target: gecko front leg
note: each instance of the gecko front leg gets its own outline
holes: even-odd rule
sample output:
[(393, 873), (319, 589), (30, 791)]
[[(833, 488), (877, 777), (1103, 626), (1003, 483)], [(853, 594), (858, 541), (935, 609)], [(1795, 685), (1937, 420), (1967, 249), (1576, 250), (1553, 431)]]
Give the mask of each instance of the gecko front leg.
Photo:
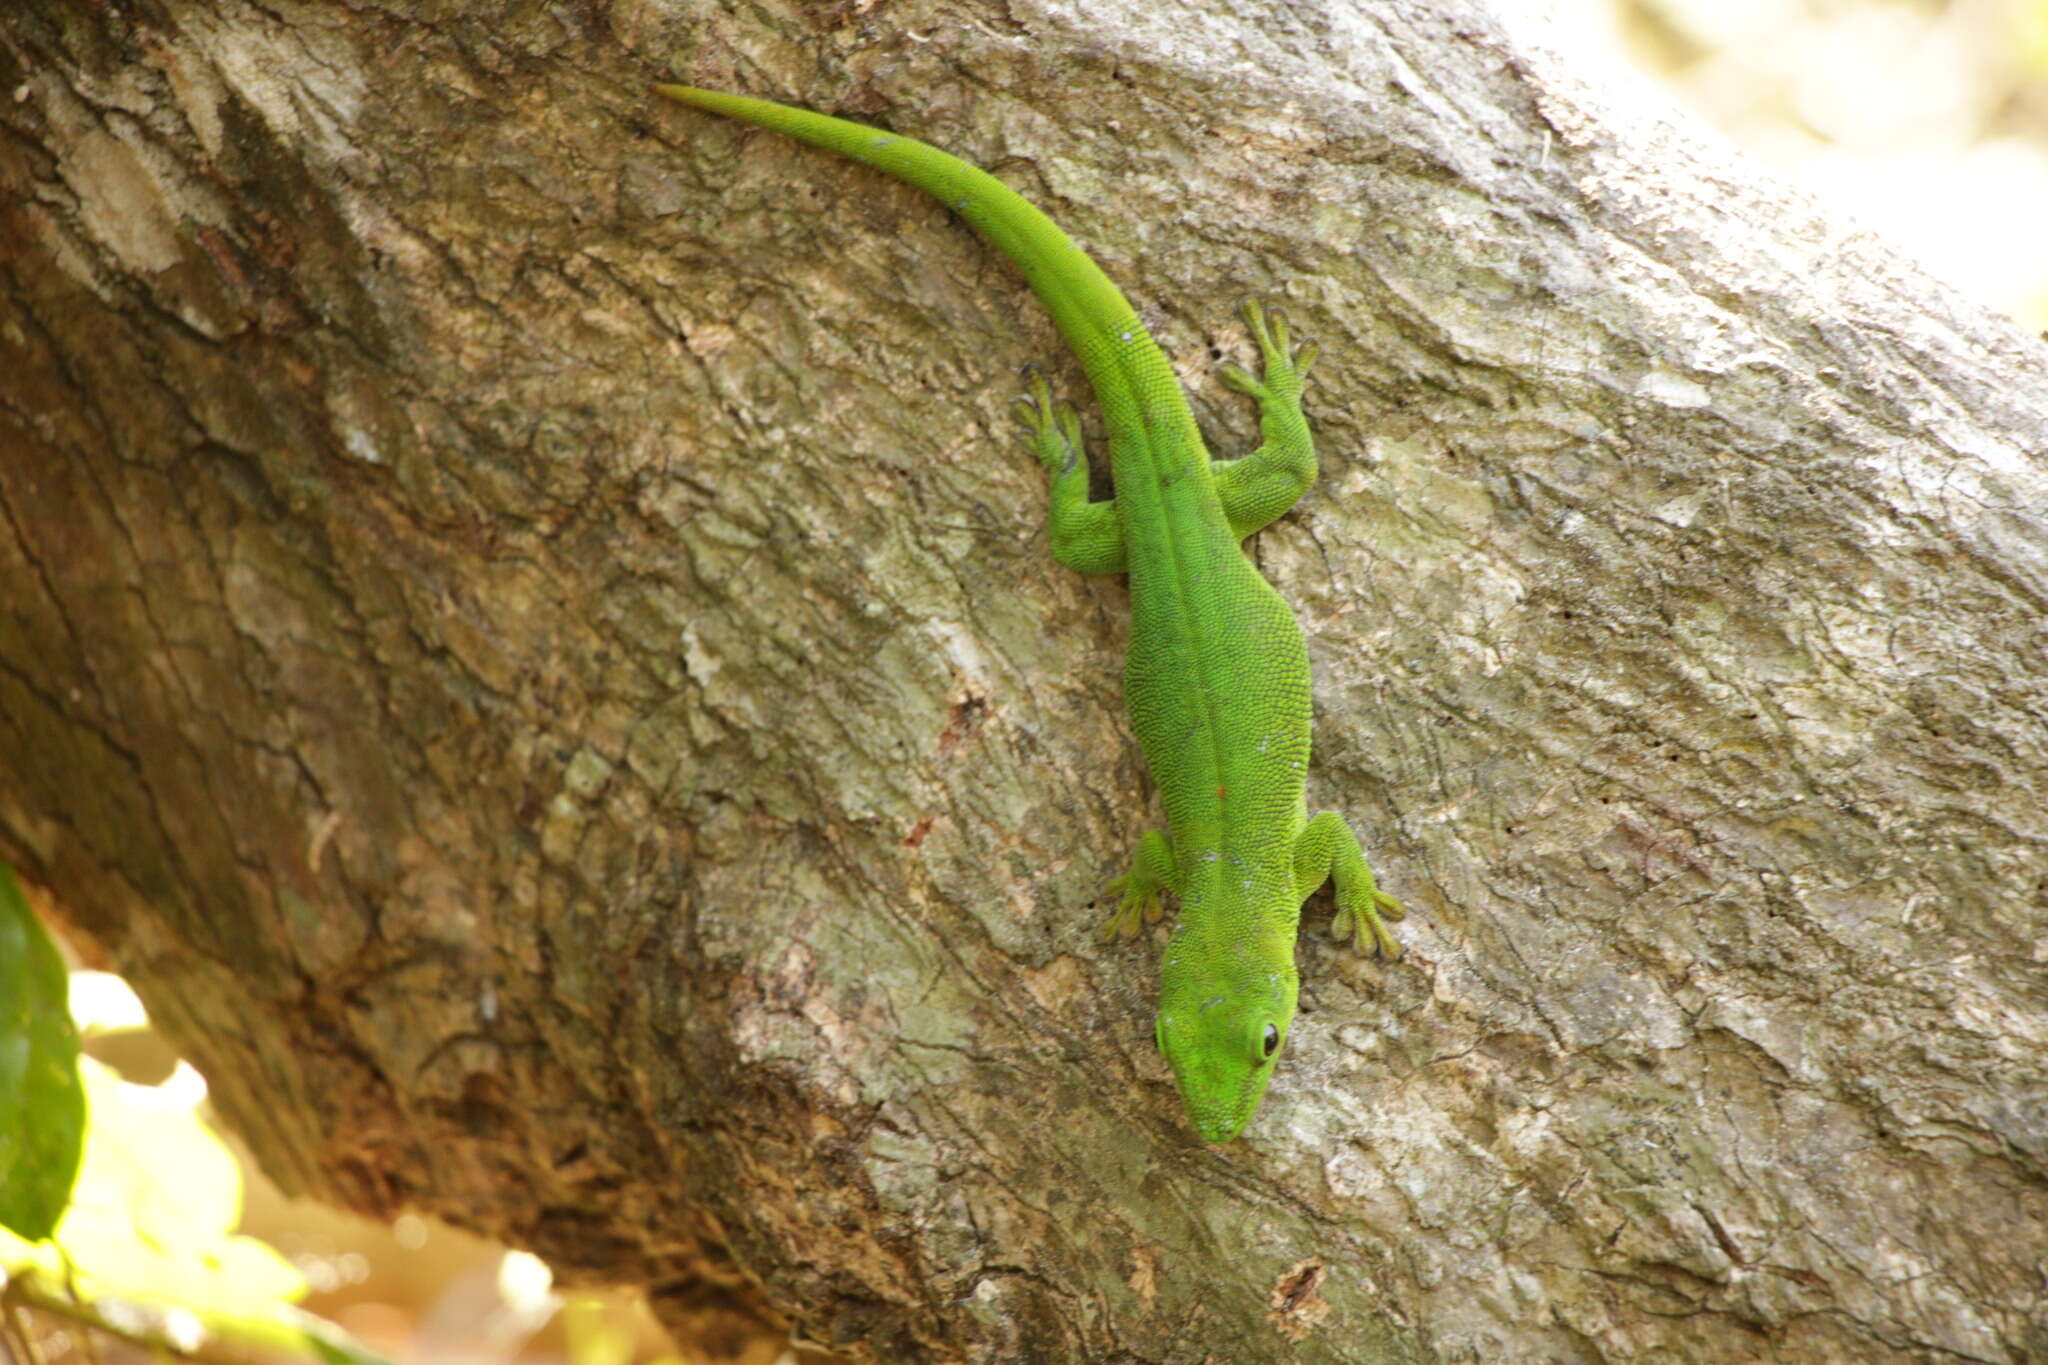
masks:
[(1295, 893), (1304, 900), (1327, 880), (1335, 881), (1337, 910), (1330, 929), (1333, 937), (1350, 939), (1361, 953), (1376, 949), (1391, 959), (1401, 951), (1384, 922), (1403, 918), (1406, 911), (1397, 899), (1378, 889), (1354, 831), (1339, 813), (1327, 810), (1310, 819), (1298, 837), (1294, 849)]
[(1158, 922), (1163, 914), (1162, 894), (1176, 886), (1177, 865), (1174, 853), (1166, 835), (1157, 829), (1146, 833), (1135, 850), (1129, 872), (1109, 884), (1108, 893), (1119, 898), (1118, 908), (1102, 927), (1101, 935), (1105, 940), (1133, 937), (1147, 924)]

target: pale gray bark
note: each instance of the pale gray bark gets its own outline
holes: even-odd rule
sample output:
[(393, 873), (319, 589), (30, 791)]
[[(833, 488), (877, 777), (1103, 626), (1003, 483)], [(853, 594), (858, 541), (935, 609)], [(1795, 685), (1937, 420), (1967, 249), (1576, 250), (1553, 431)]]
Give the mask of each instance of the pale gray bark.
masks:
[[(650, 1284), (674, 1322), (787, 1312), (813, 1335), (884, 1360), (2018, 1361), (2048, 1357), (2048, 1008), (2048, 352), (1723, 148), (1464, 4), (1250, 3), (1193, 13), (1140, 0), (713, 10), (673, 3), (370, 8), (180, 0), (98, 8), (40, 0), (0, 16), (0, 592), (0, 846), (142, 990), (271, 1171), (295, 1189), (376, 1213), (416, 1205), (536, 1248), (576, 1274)], [(1099, 891), (1156, 815), (1119, 707), (1123, 590), (1050, 564), (1038, 470), (1009, 440), (1004, 406), (1026, 361), (1080, 380), (1017, 278), (942, 209), (862, 168), (651, 101), (645, 82), (671, 74), (883, 121), (990, 165), (1053, 212), (1129, 291), (1180, 366), (1221, 454), (1254, 438), (1252, 413), (1210, 377), (1241, 293), (1270, 292), (1324, 348), (1309, 403), (1325, 463), (1319, 488), (1252, 547), (1309, 631), (1319, 706), (1311, 802), (1348, 812), (1411, 917), (1391, 967), (1303, 940), (1304, 1015), (1261, 1118), (1228, 1150), (1193, 1143), (1149, 1034), (1156, 946), (1098, 947)]]

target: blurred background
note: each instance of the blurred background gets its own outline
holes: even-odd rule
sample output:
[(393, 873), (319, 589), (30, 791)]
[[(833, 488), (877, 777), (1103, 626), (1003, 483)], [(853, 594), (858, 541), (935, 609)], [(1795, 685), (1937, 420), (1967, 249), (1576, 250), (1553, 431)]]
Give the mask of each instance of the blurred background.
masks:
[[(1539, 0), (1551, 13), (1559, 50), (1651, 78), (1679, 102), (1784, 176), (1905, 250), (1937, 276), (2035, 331), (2048, 324), (2048, 0)], [(244, 1159), (242, 1231), (273, 1247), (306, 1281), (305, 1308), (346, 1328), (371, 1348), (401, 1362), (611, 1365), (672, 1361), (690, 1365), (809, 1365), (826, 1359), (777, 1336), (747, 1343), (670, 1340), (630, 1292), (564, 1294), (539, 1260), (411, 1213), (388, 1227), (285, 1199)], [(161, 1103), (203, 1107), (204, 1083), (151, 1032), (126, 987), (95, 972), (74, 976), (74, 1007), (91, 1027), (88, 1051), (130, 1083), (155, 1087)], [(47, 1363), (150, 1358), (105, 1339), (88, 1355), (75, 1327), (37, 1315), (32, 1343)]]
[(2048, 323), (2048, 0), (1534, 0), (1551, 13), (1557, 49), (1646, 73), (1680, 103), (1787, 179), (1907, 252), (1937, 277), (2038, 332)]

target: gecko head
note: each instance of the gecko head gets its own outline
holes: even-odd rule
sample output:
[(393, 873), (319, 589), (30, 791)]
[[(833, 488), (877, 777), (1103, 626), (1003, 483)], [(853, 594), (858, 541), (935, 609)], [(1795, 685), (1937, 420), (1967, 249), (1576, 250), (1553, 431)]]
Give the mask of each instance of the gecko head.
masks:
[(1295, 1011), (1297, 982), (1291, 960), (1259, 968), (1228, 953), (1225, 970), (1217, 970), (1217, 962), (1184, 943), (1170, 946), (1162, 971), (1156, 1041), (1173, 1072), (1190, 1119), (1204, 1141), (1221, 1144), (1235, 1139), (1254, 1117), (1285, 1043)]

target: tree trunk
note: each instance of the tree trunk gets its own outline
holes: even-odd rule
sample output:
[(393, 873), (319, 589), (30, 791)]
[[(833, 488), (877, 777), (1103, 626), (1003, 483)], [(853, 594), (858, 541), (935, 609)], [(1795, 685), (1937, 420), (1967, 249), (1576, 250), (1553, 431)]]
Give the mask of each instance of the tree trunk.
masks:
[[(812, 1336), (886, 1360), (1860, 1362), (2048, 1359), (2048, 985), (2048, 351), (1622, 88), (1594, 92), (1512, 26), (1462, 3), (925, 1), (797, 13), (658, 2), (431, 7), (16, 0), (1, 18), (0, 849), (137, 988), (211, 1080), (220, 1108), (287, 1188), (383, 1216), (412, 1205), (527, 1245), (575, 1275), (647, 1284), (673, 1323), (790, 1315)], [(1124, 590), (1050, 562), (1040, 473), (1006, 426), (1019, 365), (1083, 385), (1019, 278), (941, 207), (869, 170), (649, 98), (664, 76), (806, 103), (916, 134), (988, 166), (1051, 211), (1140, 305), (1224, 455), (1250, 447), (1257, 421), (1211, 370), (1246, 351), (1233, 300), (1274, 295), (1324, 350), (1308, 399), (1324, 473), (1304, 505), (1249, 547), (1304, 620), (1317, 681), (1311, 807), (1346, 811), (1410, 916), (1392, 965), (1330, 947), (1312, 901), (1301, 951), (1305, 1008), (1270, 1098), (1243, 1142), (1202, 1147), (1150, 1042), (1158, 941), (1101, 947), (1102, 889), (1157, 814), (1120, 707)]]

